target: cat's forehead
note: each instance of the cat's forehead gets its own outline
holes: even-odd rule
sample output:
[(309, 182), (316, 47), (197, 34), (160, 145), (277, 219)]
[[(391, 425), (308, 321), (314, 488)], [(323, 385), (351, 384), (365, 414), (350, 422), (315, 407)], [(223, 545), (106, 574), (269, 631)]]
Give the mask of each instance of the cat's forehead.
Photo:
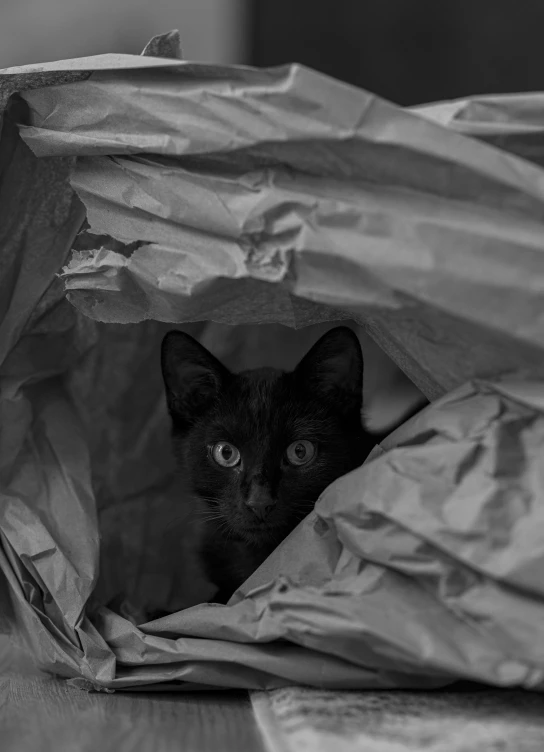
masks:
[(240, 408), (256, 416), (280, 408), (285, 401), (287, 396), (289, 383), (283, 371), (271, 368), (261, 368), (237, 374), (233, 381), (229, 396), (238, 404)]
[(221, 399), (214, 417), (219, 422), (233, 434), (246, 434), (250, 436), (259, 431), (271, 432), (292, 422), (303, 407), (294, 396), (289, 375), (279, 370), (263, 368), (245, 372), (236, 375)]

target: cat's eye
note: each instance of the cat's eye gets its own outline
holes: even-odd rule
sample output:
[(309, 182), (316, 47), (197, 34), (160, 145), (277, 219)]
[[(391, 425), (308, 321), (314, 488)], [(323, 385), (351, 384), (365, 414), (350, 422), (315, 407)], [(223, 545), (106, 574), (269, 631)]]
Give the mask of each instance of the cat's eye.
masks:
[(219, 442), (212, 446), (211, 454), (214, 460), (217, 464), (223, 467), (232, 468), (239, 464), (241, 457), (239, 450), (233, 445), (227, 442)]
[(305, 440), (299, 440), (289, 445), (286, 452), (287, 458), (290, 464), (297, 466), (305, 465), (313, 459), (316, 451), (314, 444), (312, 442)]

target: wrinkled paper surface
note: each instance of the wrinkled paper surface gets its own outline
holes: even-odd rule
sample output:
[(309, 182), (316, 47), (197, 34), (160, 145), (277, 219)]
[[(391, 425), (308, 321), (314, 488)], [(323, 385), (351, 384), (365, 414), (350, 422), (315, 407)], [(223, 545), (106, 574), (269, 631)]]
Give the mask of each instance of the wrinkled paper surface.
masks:
[[(475, 376), (493, 376), (523, 367), (540, 374), (543, 325), (540, 311), (542, 286), (541, 239), (544, 219), (542, 171), (519, 157), (462, 135), (435, 122), (452, 104), (423, 110), (426, 118), (298, 65), (265, 70), (170, 61), (159, 68), (157, 58), (125, 56), (101, 56), (79, 62), (71, 74), (88, 79), (55, 83), (71, 69), (71, 63), (41, 66), (40, 80), (52, 83), (22, 93), (30, 111), (20, 135), (38, 156), (79, 156), (72, 184), (85, 205), (93, 239), (85, 238), (85, 250), (73, 256), (64, 273), (70, 301), (89, 317), (108, 322), (212, 320), (225, 323), (276, 322), (296, 327), (333, 318), (332, 307), (360, 321), (431, 399)], [(504, 136), (508, 149), (515, 133), (537, 122), (541, 98), (524, 95), (532, 107), (513, 97), (511, 124), (506, 117), (484, 118), (499, 106), (480, 107), (482, 120)]]
[[(493, 98), (406, 110), (297, 65), (270, 70), (192, 64), (148, 55), (178, 55), (177, 37), (154, 41), (144, 57), (109, 55), (0, 72), (0, 103), (15, 91), (22, 96), (3, 115), (0, 153), (0, 627), (26, 641), (42, 667), (96, 689), (240, 687), (258, 689), (297, 683), (333, 688), (439, 687), (464, 677), (497, 685), (542, 688), (544, 664), (539, 648), (544, 602), (540, 573), (544, 564), (542, 444), (544, 440), (542, 245), (544, 183), (539, 158), (544, 112), (541, 95)], [(206, 589), (190, 544), (193, 530), (184, 486), (174, 472), (158, 365), (159, 338), (174, 321), (238, 364), (248, 358), (242, 342), (221, 337), (224, 324), (274, 323), (279, 353), (283, 326), (317, 328), (342, 319), (361, 324), (435, 402), (388, 437), (363, 466), (328, 487), (312, 512), (225, 606), (198, 603)], [(131, 606), (143, 592), (155, 592), (156, 604), (180, 610), (153, 623)]]

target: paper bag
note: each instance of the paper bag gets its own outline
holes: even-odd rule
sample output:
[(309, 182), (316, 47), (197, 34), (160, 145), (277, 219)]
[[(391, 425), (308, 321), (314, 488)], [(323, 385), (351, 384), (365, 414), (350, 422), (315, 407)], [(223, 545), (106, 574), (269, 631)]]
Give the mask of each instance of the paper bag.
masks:
[[(438, 687), (464, 677), (502, 686), (541, 687), (544, 665), (538, 650), (543, 601), (538, 575), (542, 565), (543, 330), (543, 183), (541, 167), (495, 146), (458, 133), (432, 109), (415, 114), (298, 65), (269, 70), (185, 63), (176, 59), (108, 55), (0, 72), (2, 97), (19, 92), (3, 119), (0, 146), (0, 553), (2, 626), (27, 642), (41, 666), (88, 688), (269, 688), (295, 683), (334, 688)], [(159, 339), (172, 322), (207, 340), (211, 326), (273, 323), (294, 328), (349, 320), (364, 328), (432, 399), (440, 398), (387, 439), (364, 466), (328, 487), (310, 514), (224, 607), (205, 603), (204, 583), (189, 594), (186, 583), (199, 577), (183, 524), (176, 542), (160, 545), (174, 513), (185, 524), (184, 490), (174, 472), (158, 363)], [(151, 623), (130, 607), (143, 586), (175, 612)], [(177, 37), (154, 41), (149, 51), (176, 55)], [(521, 112), (538, 121), (538, 96)]]

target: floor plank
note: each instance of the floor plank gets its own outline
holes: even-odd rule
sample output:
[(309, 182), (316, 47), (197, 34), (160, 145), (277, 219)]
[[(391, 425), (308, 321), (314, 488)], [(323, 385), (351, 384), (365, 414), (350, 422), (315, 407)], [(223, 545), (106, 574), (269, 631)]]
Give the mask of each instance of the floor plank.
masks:
[(2, 752), (172, 752), (180, 750), (187, 752), (263, 752), (263, 746), (246, 693), (217, 692), (173, 693), (166, 694), (120, 693), (111, 694), (89, 693), (70, 687), (64, 682), (37, 672), (27, 659), (0, 642), (0, 745)]

